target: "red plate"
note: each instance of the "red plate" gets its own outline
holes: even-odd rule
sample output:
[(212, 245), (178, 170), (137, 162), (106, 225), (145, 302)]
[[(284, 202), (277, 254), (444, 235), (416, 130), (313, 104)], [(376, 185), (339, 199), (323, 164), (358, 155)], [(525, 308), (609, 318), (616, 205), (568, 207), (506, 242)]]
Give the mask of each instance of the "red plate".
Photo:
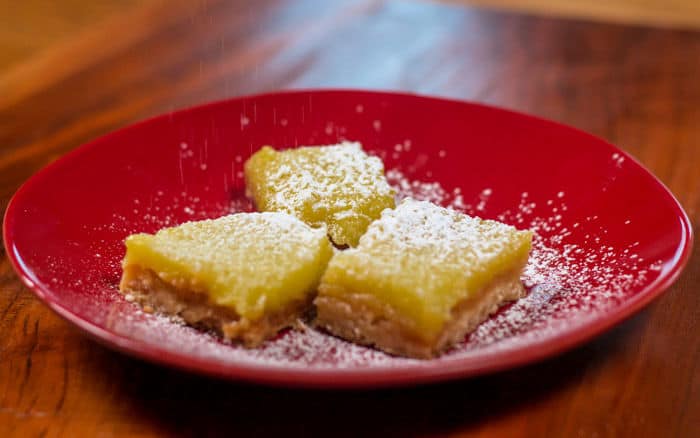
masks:
[[(524, 364), (564, 351), (611, 327), (659, 296), (679, 274), (689, 255), (692, 237), (689, 220), (670, 192), (630, 156), (602, 140), (571, 128), (529, 116), (475, 104), (403, 94), (355, 91), (300, 91), (262, 95), (224, 101), (154, 118), (108, 135), (83, 146), (39, 172), (17, 192), (7, 209), (4, 225), (6, 251), (25, 284), (52, 309), (105, 345), (152, 361), (216, 376), (280, 385), (328, 387), (368, 387), (411, 384), (471, 376)], [(344, 139), (361, 141), (366, 149), (383, 157), (391, 180), (403, 193), (538, 231), (525, 279), (530, 295), (489, 319), (461, 344), (437, 360), (422, 361), (391, 357), (370, 349), (355, 346), (310, 329), (305, 332), (287, 332), (258, 351), (220, 343), (215, 337), (140, 311), (117, 292), (124, 236), (137, 231), (153, 232), (163, 226), (252, 208), (245, 199), (241, 167), (251, 153), (266, 143), (280, 147), (334, 143)]]

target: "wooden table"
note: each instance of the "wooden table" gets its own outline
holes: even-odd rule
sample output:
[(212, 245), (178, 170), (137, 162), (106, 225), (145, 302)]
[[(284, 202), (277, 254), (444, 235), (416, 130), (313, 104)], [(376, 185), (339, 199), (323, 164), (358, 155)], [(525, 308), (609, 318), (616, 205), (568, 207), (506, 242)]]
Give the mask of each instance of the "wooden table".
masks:
[[(402, 0), (280, 1), (176, 1), (131, 9), (72, 40), (64, 41), (0, 75), (0, 202), (2, 212), (17, 187), (42, 166), (85, 141), (144, 117), (213, 99), (282, 88), (315, 87), (354, 87), (407, 90), (484, 102), (531, 113), (568, 123), (603, 137), (631, 152), (671, 188), (691, 216), (697, 233), (700, 203), (700, 33), (538, 18)], [(636, 316), (588, 344), (548, 361), (491, 376), (425, 387), (363, 392), (303, 391), (241, 385), (212, 380), (150, 365), (108, 350), (91, 341), (46, 308), (19, 281), (3, 256), (0, 263), (0, 437), (40, 436), (293, 435), (411, 435), (604, 437), (609, 436), (700, 436), (700, 266), (696, 252), (683, 276), (665, 295)]]

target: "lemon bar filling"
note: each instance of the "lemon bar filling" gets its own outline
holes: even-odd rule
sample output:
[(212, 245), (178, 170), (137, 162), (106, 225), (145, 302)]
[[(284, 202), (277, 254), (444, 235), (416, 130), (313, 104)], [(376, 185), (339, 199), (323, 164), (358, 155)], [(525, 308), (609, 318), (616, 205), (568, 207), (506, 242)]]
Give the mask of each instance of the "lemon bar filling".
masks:
[(395, 207), (394, 191), (387, 182), (382, 161), (377, 157), (366, 155), (359, 143), (345, 142), (337, 145), (301, 147), (283, 151), (277, 151), (266, 145), (245, 163), (245, 176), (247, 189), (260, 211), (282, 211), (296, 216), (312, 226), (326, 225), (331, 240), (338, 246), (355, 246), (371, 222), (379, 217), (383, 209)]
[(323, 228), (314, 229), (292, 216), (282, 213), (238, 213), (211, 220), (185, 223), (179, 226), (163, 229), (154, 234), (133, 234), (126, 239), (126, 255), (123, 261), (124, 274), (120, 288), (126, 294), (135, 282), (133, 276), (143, 273), (157, 277), (159, 284), (167, 285), (180, 293), (186, 291), (192, 296), (203, 296), (208, 305), (232, 311), (239, 317), (251, 321), (258, 320), (271, 313), (284, 313), (289, 304), (310, 301), (333, 250)]
[(380, 219), (374, 222), (360, 240), (357, 247), (336, 254), (331, 260), (322, 280), (317, 301), (330, 298), (342, 301), (360, 302), (378, 315), (386, 317), (387, 309), (391, 310), (392, 318), (401, 319), (401, 325), (411, 331), (411, 335), (430, 343), (439, 338), (447, 323), (455, 317), (454, 310), (458, 304), (475, 298), (497, 280), (504, 279), (504, 284), (511, 285), (510, 272), (518, 285), (519, 272), (526, 262), (531, 243), (531, 232), (518, 230), (502, 223), (473, 217), (426, 202), (406, 199), (394, 210), (383, 211)]

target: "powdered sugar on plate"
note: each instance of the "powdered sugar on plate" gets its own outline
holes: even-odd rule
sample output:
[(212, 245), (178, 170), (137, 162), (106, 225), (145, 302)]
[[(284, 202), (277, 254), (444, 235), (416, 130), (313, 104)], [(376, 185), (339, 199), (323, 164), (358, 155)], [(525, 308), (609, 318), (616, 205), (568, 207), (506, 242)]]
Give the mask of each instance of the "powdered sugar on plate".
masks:
[[(519, 203), (514, 209), (505, 211), (494, 217), (500, 221), (534, 231), (533, 245), (528, 264), (523, 275), (523, 281), (530, 292), (527, 296), (506, 307), (480, 326), (460, 345), (446, 356), (471, 353), (485, 347), (512, 348), (527, 342), (535, 342), (568, 327), (583, 324), (601, 312), (605, 312), (624, 301), (632, 287), (645, 283), (649, 274), (660, 271), (660, 264), (646, 262), (633, 252), (634, 244), (627, 248), (617, 249), (604, 243), (603, 235), (607, 232), (599, 227), (599, 233), (584, 235), (585, 246), (566, 242), (580, 224), (574, 223), (571, 230), (564, 226), (563, 216), (568, 210), (564, 191), (556, 191), (546, 203), (548, 214), (544, 216), (535, 214), (536, 203), (530, 201), (528, 192), (523, 192)], [(483, 211), (494, 190), (487, 188), (475, 191), (474, 202), (465, 203), (461, 189), (447, 191), (435, 182), (412, 181), (397, 170), (391, 170), (386, 174), (400, 196), (429, 200), (477, 217)], [(594, 215), (584, 218), (588, 222), (595, 222), (599, 217)]]
[[(636, 252), (634, 243), (625, 248), (613, 247), (607, 242), (605, 228), (597, 225), (600, 220), (596, 211), (574, 223), (570, 220), (566, 193), (555, 186), (544, 204), (536, 205), (527, 192), (521, 193), (519, 203), (507, 211), (494, 211), (489, 204), (499, 193), (489, 187), (444, 189), (438, 182), (413, 180), (397, 169), (387, 169), (387, 180), (398, 191), (398, 196), (430, 201), (472, 215), (499, 220), (522, 229), (528, 228), (534, 232), (533, 248), (523, 278), (529, 292), (527, 296), (513, 304), (505, 306), (463, 341), (436, 361), (475, 356), (494, 350), (523, 348), (545, 341), (563, 330), (574, 328), (614, 308), (624, 301), (635, 287), (645, 283), (660, 270), (660, 263), (642, 259)], [(216, 336), (193, 329), (162, 315), (145, 313), (117, 290), (120, 272), (121, 243), (96, 239), (93, 248), (86, 248), (85, 268), (98, 263), (103, 269), (75, 284), (71, 280), (79, 266), (65, 266), (58, 260), (51, 264), (55, 281), (52, 287), (84, 291), (84, 302), (72, 310), (91, 313), (90, 319), (116, 334), (178, 354), (216, 361), (223, 364), (248, 364), (289, 368), (344, 368), (398, 366), (421, 361), (390, 356), (375, 350), (355, 345), (310, 328), (287, 331), (257, 349), (250, 350), (223, 342)], [(136, 231), (135, 227), (160, 228), (187, 220), (210, 218), (237, 211), (250, 211), (253, 207), (241, 192), (234, 195), (232, 201), (212, 204), (188, 193), (166, 194), (154, 188), (153, 197), (133, 200), (133, 212), (116, 214), (110, 224), (85, 229), (86, 233), (123, 234)], [(95, 294), (99, 295), (100, 306), (95, 306)], [(394, 148), (395, 154), (411, 148)]]

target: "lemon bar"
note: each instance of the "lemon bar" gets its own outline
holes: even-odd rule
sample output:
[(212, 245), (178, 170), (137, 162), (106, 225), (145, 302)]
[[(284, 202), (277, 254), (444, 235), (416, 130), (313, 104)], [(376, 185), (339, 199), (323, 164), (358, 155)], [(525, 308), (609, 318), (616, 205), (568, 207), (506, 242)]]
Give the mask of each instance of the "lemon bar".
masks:
[(406, 199), (394, 210), (384, 210), (380, 219), (371, 224), (356, 247), (338, 253), (332, 258), (322, 279), (315, 302), (317, 309), (316, 325), (338, 336), (357, 343), (369, 345), (393, 354), (419, 358), (434, 357), (462, 339), (506, 301), (516, 300), (524, 294), (520, 276), (528, 257), (532, 234), (498, 222), (476, 218), (426, 202)]
[(383, 209), (395, 207), (394, 190), (387, 184), (382, 161), (377, 157), (366, 155), (359, 143), (345, 142), (337, 145), (301, 147), (278, 152), (267, 145), (254, 154), (245, 164), (245, 178), (247, 189), (260, 211), (280, 211), (295, 215), (312, 226), (326, 224), (330, 239), (338, 246), (355, 246), (371, 222), (379, 217)]
[(321, 276), (333, 251), (324, 228), (314, 229), (292, 216), (282, 213), (238, 213), (216, 219), (185, 223), (175, 227), (162, 229), (155, 234), (135, 234), (127, 237), (120, 290), (132, 297), (146, 309), (180, 317), (189, 324), (219, 332), (228, 340), (239, 341), (248, 346), (256, 346), (282, 329), (293, 324), (310, 306)]

